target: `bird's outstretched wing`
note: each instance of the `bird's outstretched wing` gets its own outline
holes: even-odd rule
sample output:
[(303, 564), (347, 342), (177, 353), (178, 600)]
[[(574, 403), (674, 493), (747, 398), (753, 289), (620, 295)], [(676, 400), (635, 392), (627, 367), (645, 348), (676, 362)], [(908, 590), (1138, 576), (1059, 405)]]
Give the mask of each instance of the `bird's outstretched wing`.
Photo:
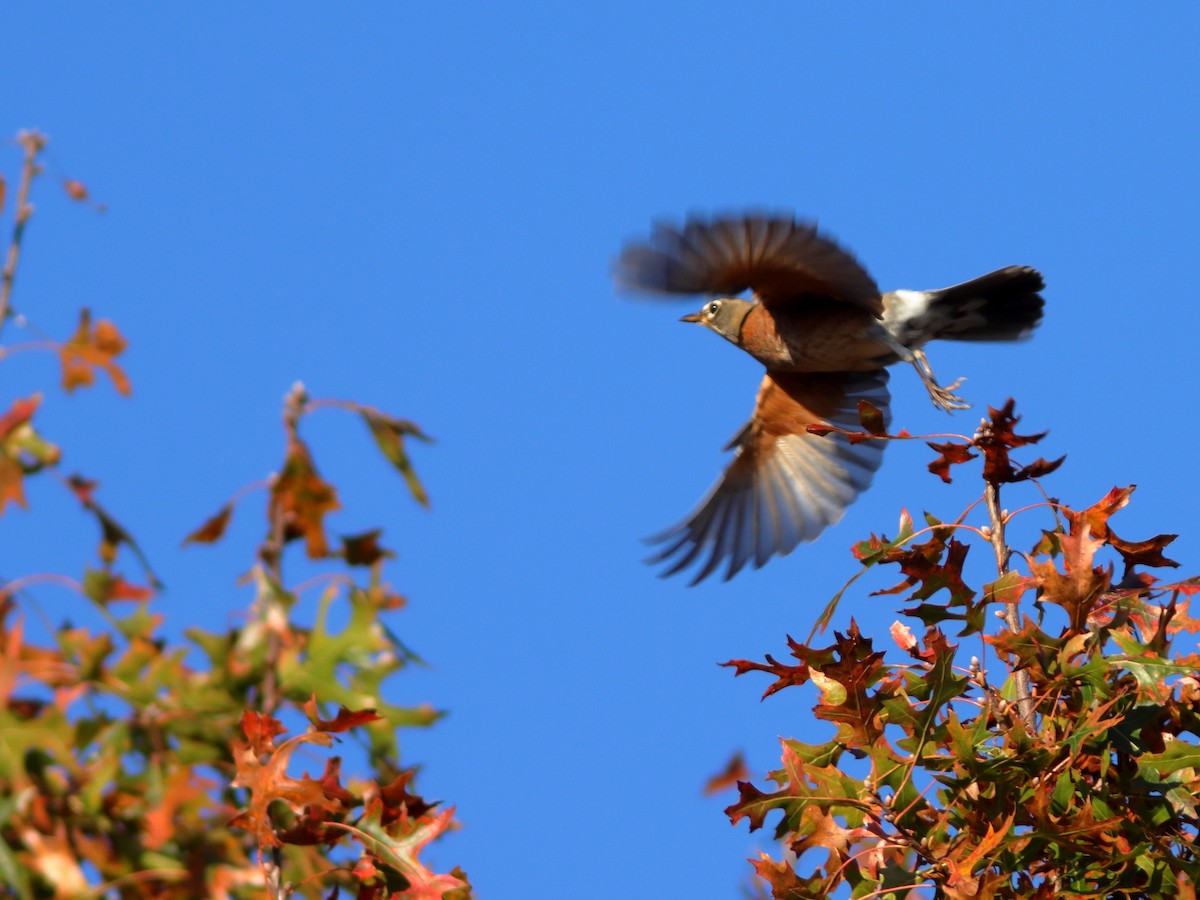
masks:
[(855, 305), (879, 315), (884, 307), (875, 281), (851, 254), (817, 229), (815, 223), (797, 221), (791, 216), (748, 214), (704, 219), (691, 217), (681, 229), (665, 223), (656, 224), (649, 241), (627, 244), (615, 265), (615, 278), (621, 287), (631, 290), (670, 294), (735, 296), (748, 289), (766, 306), (801, 302), (814, 297), (830, 298)]
[(838, 521), (855, 497), (867, 488), (880, 465), (885, 442), (873, 440), (852, 444), (841, 434), (816, 435), (806, 431), (809, 424), (826, 422), (851, 431), (862, 431), (858, 413), (858, 400), (866, 400), (881, 410), (888, 421), (888, 373), (883, 369), (862, 373), (769, 374), (763, 379), (753, 417), (735, 440), (737, 454), (716, 484), (686, 520), (649, 541), (663, 546), (648, 562), (670, 564), (662, 575), (673, 574), (698, 561), (700, 568), (691, 584), (699, 583), (727, 560), (726, 581), (751, 561), (760, 568), (771, 556), (789, 554), (799, 542), (815, 539), (826, 527)]

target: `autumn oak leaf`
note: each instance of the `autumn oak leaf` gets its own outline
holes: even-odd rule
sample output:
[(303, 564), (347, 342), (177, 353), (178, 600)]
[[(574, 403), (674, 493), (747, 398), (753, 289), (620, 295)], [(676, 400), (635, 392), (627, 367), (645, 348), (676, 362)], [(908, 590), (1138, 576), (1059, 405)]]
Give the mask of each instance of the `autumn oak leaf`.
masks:
[(262, 846), (278, 846), (280, 842), (269, 815), (269, 806), (276, 801), (282, 801), (298, 813), (308, 806), (335, 812), (341, 809), (340, 798), (328, 794), (323, 783), (306, 775), (298, 779), (288, 776), (286, 771), (291, 755), (300, 744), (311, 743), (329, 747), (333, 739), (325, 733), (312, 732), (290, 738), (278, 747), (272, 749), (273, 737), (279, 733), (277, 720), (248, 711), (243, 718), (243, 729), (251, 740), (251, 744), (235, 745), (233, 749), (237, 773), (231, 786), (247, 788), (250, 795), (247, 806), (229, 824), (252, 831)]
[(321, 718), (315, 694), (310, 699), (304, 705), (304, 711), (310, 722), (317, 731), (329, 733), (340, 733), (384, 718), (373, 709), (352, 710), (340, 705), (338, 714), (331, 720)]
[(379, 540), (382, 530), (377, 528), (358, 535), (346, 536), (342, 537), (342, 555), (348, 565), (370, 566), (383, 559), (396, 557), (394, 552), (380, 545)]
[(90, 386), (95, 380), (95, 370), (100, 369), (108, 374), (118, 392), (127, 396), (131, 393), (131, 386), (127, 376), (115, 360), (126, 348), (126, 342), (112, 322), (101, 320), (93, 326), (90, 311), (83, 308), (75, 334), (61, 346), (59, 352), (62, 369), (62, 386), (69, 393), (80, 387)]
[(304, 537), (307, 554), (311, 560), (328, 557), (329, 550), (324, 528), (324, 515), (341, 508), (335, 489), (319, 476), (306, 445), (297, 438), (290, 442), (283, 469), (272, 484), (269, 508), (269, 521), (282, 525), (285, 541)]
[(946, 483), (951, 483), (952, 479), (949, 473), (950, 466), (964, 463), (977, 457), (977, 454), (971, 452), (971, 444), (952, 442), (939, 443), (935, 442), (927, 442), (928, 446), (940, 454), (937, 459), (928, 464), (929, 471), (938, 476)]
[(187, 536), (183, 542), (184, 546), (195, 543), (200, 544), (211, 544), (219, 540), (225, 532), (231, 519), (234, 507), (232, 502), (226, 504), (215, 514), (207, 520), (198, 528)]
[(1163, 555), (1163, 549), (1174, 541), (1178, 536), (1173, 534), (1161, 534), (1143, 541), (1126, 541), (1120, 538), (1109, 528), (1107, 534), (1108, 543), (1122, 556), (1127, 567), (1138, 565), (1153, 567), (1179, 567), (1179, 563)]

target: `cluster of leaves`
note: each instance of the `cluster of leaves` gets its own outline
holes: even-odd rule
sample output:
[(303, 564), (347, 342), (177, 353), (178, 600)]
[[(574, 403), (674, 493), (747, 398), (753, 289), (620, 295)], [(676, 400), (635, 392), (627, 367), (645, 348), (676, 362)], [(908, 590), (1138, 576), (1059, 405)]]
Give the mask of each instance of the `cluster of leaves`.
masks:
[[(1165, 583), (1143, 569), (1177, 566), (1162, 553), (1174, 535), (1129, 542), (1113, 532), (1109, 518), (1128, 503), (1133, 488), (1115, 488), (1096, 504), (1078, 512), (1048, 498), (1018, 513), (1049, 512), (1055, 523), (1014, 566), (1004, 530), (1017, 514), (1000, 511), (1000, 485), (1035, 479), (1056, 469), (1062, 460), (1016, 466), (1008, 452), (1043, 437), (1015, 435), (1011, 400), (972, 439), (931, 445), (940, 455), (929, 469), (948, 481), (951, 469), (981, 455), (989, 525), (934, 520), (918, 531), (906, 515), (895, 539), (874, 536), (854, 549), (863, 566), (897, 565), (904, 580), (876, 594), (904, 596), (903, 615), (924, 629), (919, 639), (899, 620), (890, 633), (905, 657), (889, 661), (853, 623), (826, 647), (787, 639), (792, 662), (734, 660), (735, 673), (762, 672), (773, 678), (763, 697), (812, 681), (820, 697), (814, 715), (835, 730), (822, 745), (783, 740), (782, 768), (770, 773), (771, 789), (739, 781), (740, 798), (726, 812), (756, 830), (778, 812), (775, 834), (785, 848), (781, 859), (764, 854), (753, 865), (775, 898), (874, 897), (1010, 898), (1099, 897), (1124, 898), (1193, 897), (1200, 874), (1197, 839), (1200, 822), (1200, 656), (1173, 654), (1172, 638), (1200, 627), (1188, 613), (1189, 596), (1200, 589), (1198, 579)], [(968, 551), (980, 541), (996, 552), (997, 577), (976, 589), (969, 585)], [(943, 628), (979, 645), (968, 662)], [(1004, 676), (998, 685), (982, 662), (990, 652)], [(985, 632), (989, 608), (1004, 622), (994, 634)]]
[[(366, 900), (394, 897), (466, 899), (473, 895), (463, 872), (435, 873), (419, 857), (424, 847), (454, 825), (453, 811), (423, 799), (413, 788), (414, 770), (400, 766), (396, 727), (431, 725), (440, 715), (429, 706), (401, 707), (383, 701), (384, 680), (417, 659), (383, 622), (405, 603), (383, 580), (383, 565), (393, 554), (381, 544), (379, 531), (331, 540), (325, 518), (340, 506), (335, 488), (322, 479), (299, 427), (303, 416), (333, 406), (359, 415), (422, 505), (428, 501), (408, 459), (405, 438), (425, 439), (416, 425), (351, 402), (310, 400), (298, 384), (284, 401), (286, 444), (282, 468), (262, 487), (266, 492), (266, 530), (245, 580), (255, 589), (251, 609), (238, 626), (218, 633), (191, 627), (181, 644), (164, 635), (156, 600), (162, 588), (133, 537), (98, 501), (95, 481), (60, 473), (62, 453), (33, 427), (41, 397), (15, 399), (0, 416), (0, 513), (27, 506), (26, 480), (42, 475), (61, 485), (99, 525), (98, 562), (78, 579), (34, 573), (0, 583), (0, 897), (229, 898), (350, 895)], [(0, 347), (0, 357), (19, 349), (46, 349), (59, 355), (65, 390), (88, 387), (102, 371), (122, 395), (130, 393), (129, 381), (117, 361), (126, 343), (114, 325), (82, 313), (76, 332), (64, 340)], [(11, 301), (16, 265), (30, 213), (29, 188), (40, 168), (44, 137), (27, 132), (17, 138), (25, 153), (0, 295), (0, 330), (16, 317)], [(71, 587), (93, 607), (101, 628), (64, 624), (33, 640), (27, 613), (39, 611), (33, 588), (47, 582)], [(333, 563), (313, 621), (303, 626), (295, 617), (303, 594), (284, 579), (286, 552), (302, 545), (310, 559)], [(343, 781), (340, 757), (328, 757), (320, 778), (288, 773), (295, 749), (328, 748), (340, 733), (358, 738), (367, 775)], [(209, 544), (221, 538), (235, 508), (232, 501), (184, 541)], [(306, 731), (278, 744), (282, 720), (308, 723)], [(69, 180), (64, 186), (72, 199), (86, 201), (83, 185)], [(329, 624), (336, 605), (347, 608), (340, 631)], [(332, 719), (322, 719), (322, 708), (339, 709)], [(133, 559), (136, 574), (127, 576), (122, 566)], [(0, 178), (0, 212), (7, 193)]]

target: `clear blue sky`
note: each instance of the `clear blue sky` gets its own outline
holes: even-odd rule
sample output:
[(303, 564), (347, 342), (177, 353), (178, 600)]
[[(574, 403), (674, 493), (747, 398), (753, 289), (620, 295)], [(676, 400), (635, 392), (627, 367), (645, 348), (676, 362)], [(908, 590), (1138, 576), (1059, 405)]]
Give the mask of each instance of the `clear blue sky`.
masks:
[[(328, 413), (306, 425), (320, 467), (344, 491), (335, 533), (381, 525), (400, 555), (389, 575), (412, 604), (392, 624), (433, 666), (394, 681), (396, 703), (430, 702), (451, 712), (443, 724), (404, 740), (425, 794), (457, 804), (464, 828), (434, 851), (439, 865), (462, 864), (484, 898), (735, 897), (757, 843), (699, 787), (739, 747), (758, 773), (778, 763), (777, 736), (822, 739), (798, 690), (758, 703), (765, 682), (733, 678), (715, 662), (782, 650), (856, 567), (846, 548), (872, 530), (893, 530), (900, 507), (956, 515), (976, 485), (942, 486), (922, 471), (931, 454), (919, 446), (892, 447), (873, 488), (821, 542), (727, 584), (655, 579), (638, 540), (686, 514), (722, 467), (721, 447), (749, 413), (760, 370), (715, 336), (676, 323), (691, 307), (616, 298), (608, 270), (623, 241), (685, 211), (766, 206), (812, 215), (858, 255), (883, 287), (937, 288), (1010, 263), (1034, 265), (1046, 273), (1047, 320), (1033, 341), (1017, 346), (933, 346), (938, 374), (970, 376), (964, 391), (979, 410), (1015, 395), (1029, 428), (1053, 430), (1041, 450), (1070, 458), (1048, 488), (1071, 503), (1090, 504), (1114, 484), (1138, 483), (1133, 507), (1113, 522), (1124, 536), (1182, 531), (1172, 555), (1200, 571), (1194, 464), (1200, 127), (1195, 52), (1200, 10), (1195, 4), (879, 4), (617, 2), (601, 4), (149, 4), (61, 7), (11, 3), (5, 12), (0, 131), (37, 126), (53, 137), (51, 174), (81, 178), (110, 209), (103, 217), (67, 203), (47, 179), (27, 241), (16, 300), (47, 331), (65, 335), (80, 304), (117, 321), (131, 342), (132, 400), (101, 390), (47, 400), (42, 426), (70, 451), (65, 464), (102, 480), (102, 501), (137, 533), (170, 588), (158, 603), (175, 633), (193, 622), (219, 629), (250, 599), (234, 582), (260, 533), (261, 509), (249, 500), (222, 546), (178, 551), (179, 540), (243, 484), (267, 475), (281, 460), (280, 397), (297, 378), (316, 396), (352, 397), (419, 421), (439, 442), (413, 451), (434, 502), (430, 513), (413, 507), (358, 422)], [(3, 572), (78, 571), (93, 551), (93, 528), (47, 483), (31, 491), (34, 512), (0, 518)], [(977, 410), (949, 418), (932, 408), (912, 372), (894, 371), (895, 423), (914, 432), (974, 430)], [(897, 603), (853, 594), (838, 614), (884, 636)], [(5, 361), (6, 397), (54, 377), (51, 360)], [(79, 600), (50, 592), (41, 598), (51, 615), (70, 615)]]

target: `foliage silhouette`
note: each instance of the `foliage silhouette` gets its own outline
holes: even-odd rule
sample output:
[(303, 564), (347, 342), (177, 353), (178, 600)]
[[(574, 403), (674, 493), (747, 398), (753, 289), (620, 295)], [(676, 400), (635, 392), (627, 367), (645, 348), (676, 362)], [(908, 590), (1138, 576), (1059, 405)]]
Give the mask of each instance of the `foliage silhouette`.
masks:
[[(306, 415), (333, 407), (361, 417), (419, 504), (429, 502), (408, 458), (406, 438), (427, 439), (416, 425), (353, 402), (312, 399), (296, 384), (284, 401), (285, 459), (267, 484), (251, 486), (185, 539), (185, 544), (220, 540), (237, 504), (254, 488), (266, 490), (266, 529), (247, 576), (256, 594), (243, 624), (218, 634), (189, 628), (181, 645), (164, 638), (154, 600), (162, 587), (130, 532), (99, 503), (95, 481), (57, 472), (62, 454), (34, 426), (42, 396), (12, 399), (0, 417), (0, 513), (27, 506), (26, 479), (50, 476), (100, 525), (99, 563), (76, 580), (60, 575), (26, 575), (2, 583), (0, 600), (0, 897), (222, 898), (349, 895), (364, 900), (472, 897), (463, 872), (435, 873), (420, 858), (424, 847), (454, 825), (453, 810), (425, 800), (413, 788), (414, 769), (401, 766), (395, 728), (432, 725), (440, 715), (429, 706), (401, 707), (383, 701), (384, 682), (416, 659), (384, 622), (405, 601), (383, 581), (383, 565), (393, 554), (381, 544), (378, 529), (331, 542), (325, 517), (340, 507), (335, 487), (323, 480), (299, 428)], [(127, 343), (115, 326), (82, 310), (76, 331), (64, 340), (0, 346), (0, 359), (19, 349), (56, 352), (66, 392), (91, 387), (102, 372), (124, 396), (132, 385), (118, 361)], [(26, 131), (16, 138), (24, 156), (11, 214), (14, 228), (0, 284), (0, 333), (19, 316), (12, 303), (16, 272), (33, 206), (28, 201), (46, 139)], [(110, 625), (98, 630), (63, 624), (39, 644), (26, 636), (32, 588), (47, 581), (75, 588)], [(341, 732), (362, 737), (366, 773), (344, 779), (339, 756), (327, 757), (321, 777), (289, 774), (289, 761), (298, 746), (328, 748)], [(284, 577), (289, 549), (302, 544), (309, 559), (335, 564), (310, 625), (298, 621), (302, 592)], [(63, 189), (75, 201), (91, 203), (82, 182), (66, 180)], [(308, 724), (307, 731), (276, 743), (286, 729), (278, 717)], [(337, 604), (349, 609), (342, 631), (331, 630), (329, 612)], [(0, 177), (0, 212), (4, 212), (7, 183)], [(139, 574), (124, 573), (131, 556)]]
[[(820, 697), (813, 714), (835, 730), (821, 745), (783, 740), (782, 768), (769, 774), (773, 789), (742, 781), (728, 817), (758, 830), (776, 813), (775, 835), (784, 845), (780, 860), (765, 854), (752, 865), (775, 898), (870, 897), (1009, 898), (1094, 897), (1129, 898), (1193, 897), (1200, 869), (1196, 856), (1200, 751), (1200, 655), (1175, 655), (1170, 644), (1179, 633), (1200, 630), (1187, 608), (1200, 579), (1165, 583), (1142, 568), (1176, 567), (1163, 553), (1174, 534), (1130, 542), (1116, 535), (1108, 520), (1129, 502), (1134, 487), (1116, 488), (1081, 512), (1042, 495), (1027, 508), (1008, 514), (999, 505), (1000, 487), (1044, 478), (1064, 460), (1014, 463), (1009, 452), (1038, 442), (1045, 435), (1018, 435), (1012, 400), (985, 419), (975, 436), (928, 444), (938, 455), (928, 469), (947, 482), (955, 468), (980, 458), (988, 525), (967, 524), (976, 502), (954, 523), (930, 517), (919, 531), (906, 514), (895, 539), (873, 535), (853, 549), (863, 567), (897, 566), (903, 580), (873, 595), (899, 595), (907, 605), (890, 631), (903, 659), (890, 659), (852, 622), (827, 645), (787, 640), (793, 662), (734, 660), (727, 663), (739, 675), (759, 671), (773, 678), (763, 697), (812, 681)], [(1028, 553), (1012, 553), (1005, 533), (1017, 517), (1037, 514), (1052, 520)], [(967, 562), (971, 546), (981, 541), (994, 551), (997, 575), (976, 589)], [(968, 661), (946, 632), (980, 645)], [(908, 434), (879, 436), (866, 409), (863, 427), (879, 439), (908, 439)], [(1004, 623), (995, 633), (985, 633), (989, 609)], [(837, 597), (818, 624), (829, 622)]]

